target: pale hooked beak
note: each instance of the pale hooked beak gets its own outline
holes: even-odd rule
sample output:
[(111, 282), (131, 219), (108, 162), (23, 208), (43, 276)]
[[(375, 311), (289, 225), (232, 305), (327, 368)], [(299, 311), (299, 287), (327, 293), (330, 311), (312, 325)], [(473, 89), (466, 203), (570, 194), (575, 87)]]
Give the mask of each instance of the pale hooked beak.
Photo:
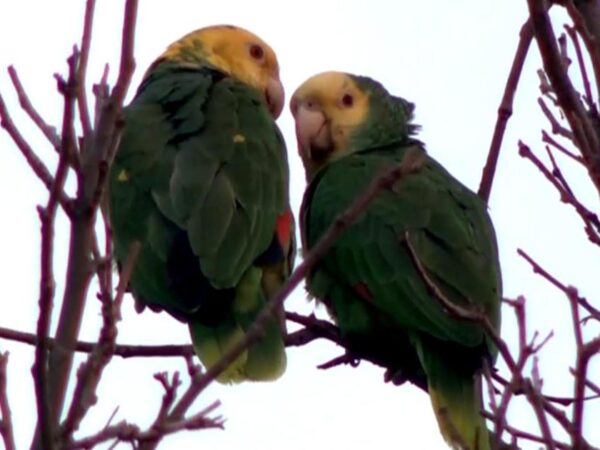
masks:
[(276, 120), (281, 113), (283, 109), (285, 98), (284, 89), (281, 81), (277, 78), (271, 77), (273, 78), (269, 78), (265, 92), (265, 99), (271, 114)]
[(299, 103), (293, 98), (290, 106), (295, 119), (296, 133), (300, 153), (302, 157), (310, 160), (319, 161), (325, 159), (333, 149), (333, 145), (328, 122), (323, 112), (319, 109), (303, 103)]

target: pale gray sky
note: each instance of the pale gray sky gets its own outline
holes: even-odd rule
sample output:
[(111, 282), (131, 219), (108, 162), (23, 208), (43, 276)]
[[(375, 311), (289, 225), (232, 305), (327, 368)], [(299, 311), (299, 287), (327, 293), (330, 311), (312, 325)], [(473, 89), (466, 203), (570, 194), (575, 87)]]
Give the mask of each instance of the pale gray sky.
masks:
[[(390, 91), (417, 103), (416, 120), (423, 128), (421, 135), (430, 153), (467, 185), (476, 190), (487, 152), (497, 110), (526, 10), (526, 1), (456, 0), (451, 2), (306, 0), (299, 2), (222, 0), (218, 2), (173, 0), (169, 2), (140, 2), (136, 40), (137, 68), (129, 100), (147, 66), (171, 42), (193, 29), (220, 22), (241, 25), (265, 39), (277, 51), (287, 98), (304, 79), (317, 72), (334, 69), (368, 75), (381, 81)], [(444, 449), (427, 396), (409, 385), (398, 388), (382, 383), (383, 371), (364, 362), (358, 367), (318, 371), (315, 366), (341, 353), (333, 345), (320, 342), (289, 351), (288, 371), (277, 383), (211, 387), (199, 398), (198, 409), (218, 398), (224, 403), (219, 412), (227, 418), (226, 430), (178, 434), (165, 440), (162, 448), (259, 449), (383, 448)], [(517, 95), (514, 115), (509, 125), (490, 206), (498, 235), (506, 296), (526, 295), (529, 332), (554, 330), (556, 336), (539, 355), (548, 395), (573, 395), (568, 368), (574, 361), (568, 301), (537, 276), (515, 253), (521, 246), (543, 265), (597, 303), (596, 274), (600, 255), (587, 241), (575, 213), (559, 202), (558, 196), (532, 165), (518, 156), (516, 142), (522, 138), (543, 156), (539, 139), (544, 120), (536, 105), (538, 56), (535, 46), (529, 54)], [(62, 103), (51, 74), (66, 72), (65, 60), (73, 44), (80, 40), (84, 2), (23, 0), (4, 3), (0, 17), (0, 89), (15, 119), (44, 160), (52, 167), (56, 161), (52, 150), (19, 109), (4, 67), (14, 63), (34, 104), (48, 121), (59, 126), (62, 115)], [(0, 273), (4, 304), (0, 318), (0, 325), (33, 332), (37, 315), (39, 225), (35, 205), (45, 202), (46, 193), (4, 131), (0, 133), (0, 201), (4, 215), (0, 236)], [(181, 359), (123, 360), (113, 358), (98, 392), (101, 400), (83, 423), (81, 436), (101, 428), (118, 405), (116, 418), (146, 425), (154, 418), (162, 393), (152, 374), (158, 371), (186, 370)], [(30, 372), (33, 359), (32, 348), (0, 340), (0, 351), (10, 350), (9, 390), (19, 448), (28, 446), (34, 421), (35, 402)], [(105, 62), (110, 62), (113, 81), (117, 70), (123, 2), (108, 0), (98, 2), (88, 77), (89, 84), (99, 79)], [(118, 340), (122, 343), (187, 343), (187, 328), (164, 314), (135, 314), (128, 298)], [(286, 107), (279, 122), (288, 143), (292, 176), (292, 201), (296, 212), (304, 189), (304, 175), (296, 152), (291, 115)], [(597, 207), (597, 196), (581, 169), (559, 157), (575, 189), (591, 207)], [(58, 223), (55, 267), (61, 293), (68, 228), (64, 216)], [(81, 339), (95, 340), (99, 321), (99, 306), (90, 295)], [(524, 429), (536, 422), (518, 400), (510, 413)], [(304, 301), (304, 293), (298, 290), (286, 304), (291, 309), (309, 313), (314, 307)], [(511, 345), (517, 342), (513, 314), (507, 310), (502, 334)], [(596, 444), (600, 443), (600, 429), (591, 430), (592, 416), (600, 414), (598, 404), (587, 412), (585, 425)], [(597, 361), (590, 367), (597, 375), (600, 367)]]

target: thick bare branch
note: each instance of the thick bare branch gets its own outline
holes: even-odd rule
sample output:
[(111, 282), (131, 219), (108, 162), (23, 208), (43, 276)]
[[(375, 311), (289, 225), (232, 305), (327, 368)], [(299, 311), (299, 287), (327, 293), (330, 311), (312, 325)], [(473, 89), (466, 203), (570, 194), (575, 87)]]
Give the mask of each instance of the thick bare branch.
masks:
[[(117, 82), (118, 86), (108, 102), (101, 107), (99, 118), (91, 140), (86, 140), (82, 154), (82, 183), (78, 185), (78, 192), (74, 207), (66, 285), (56, 335), (57, 344), (50, 357), (49, 377), (51, 389), (52, 416), (56, 422), (64, 403), (65, 394), (84, 308), (85, 300), (92, 274), (91, 255), (96, 214), (104, 186), (101, 167), (108, 167), (107, 156), (111, 150), (110, 145), (116, 145), (122, 124), (120, 117), (123, 99), (130, 81), (133, 64), (133, 42), (137, 4), (137, 0), (127, 0), (125, 7), (125, 16), (123, 26), (122, 58), (121, 71)], [(39, 441), (36, 433), (33, 446), (39, 449)]]
[(592, 67), (595, 75), (599, 98), (600, 96), (600, 48), (598, 43), (600, 42), (600, 4), (595, 0), (575, 0), (566, 2), (566, 8), (578, 32), (583, 38), (589, 56), (592, 62)]
[(35, 362), (33, 368), (34, 382), (36, 393), (38, 416), (42, 443), (45, 448), (53, 449), (54, 423), (50, 403), (48, 379), (48, 349), (46, 345), (49, 330), (55, 290), (55, 282), (53, 272), (54, 233), (55, 220), (60, 193), (62, 194), (68, 171), (69, 155), (73, 154), (75, 143), (74, 120), (76, 95), (75, 86), (75, 76), (78, 59), (78, 54), (76, 50), (68, 60), (69, 74), (67, 82), (57, 77), (59, 90), (64, 95), (64, 108), (59, 160), (53, 185), (51, 189), (46, 207), (39, 210), (42, 224), (41, 231), (41, 256), (40, 295), (39, 300), (40, 310), (37, 327), (37, 341)]
[(120, 310), (123, 294), (128, 284), (135, 265), (140, 248), (140, 244), (136, 241), (131, 246), (122, 271), (116, 297), (114, 301), (110, 297), (102, 299), (102, 309), (103, 323), (98, 342), (89, 356), (78, 372), (78, 379), (68, 413), (61, 430), (61, 438), (63, 442), (71, 442), (73, 432), (77, 430), (81, 421), (89, 409), (96, 401), (96, 390), (104, 370), (114, 353), (117, 331), (116, 323), (120, 314)]
[(573, 132), (575, 145), (580, 149), (591, 179), (600, 193), (600, 147), (598, 137), (587, 113), (582, 104), (578, 93), (573, 86), (567, 74), (558, 48), (556, 39), (546, 7), (546, 0), (528, 0), (530, 15), (535, 35), (544, 65), (545, 71), (557, 96), (558, 102), (563, 110)]
[(595, 339), (584, 345), (578, 347), (577, 362), (575, 372), (575, 394), (574, 392), (575, 401), (573, 405), (573, 423), (572, 442), (574, 450), (590, 448), (583, 436), (583, 420), (586, 382), (588, 365), (591, 358), (600, 353), (600, 337), (596, 337)]

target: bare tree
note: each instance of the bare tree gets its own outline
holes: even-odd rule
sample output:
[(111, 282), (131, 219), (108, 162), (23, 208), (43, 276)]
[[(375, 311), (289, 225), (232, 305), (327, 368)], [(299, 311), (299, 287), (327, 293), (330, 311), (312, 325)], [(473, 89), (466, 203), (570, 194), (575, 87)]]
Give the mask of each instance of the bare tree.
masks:
[[(379, 191), (409, 173), (420, 170), (423, 161), (411, 155), (396, 168), (377, 177), (360, 198), (340, 217), (292, 275), (277, 296), (269, 302), (243, 340), (214, 366), (205, 372), (193, 362), (192, 346), (116, 345), (121, 303), (140, 247), (133, 245), (115, 288), (109, 224), (101, 209), (107, 174), (123, 127), (122, 105), (134, 70), (133, 47), (138, 1), (125, 1), (119, 74), (114, 88), (108, 87), (106, 74), (93, 88), (94, 110), (92, 114), (85, 84), (96, 1), (87, 0), (81, 41), (67, 60), (67, 76), (56, 76), (57, 88), (64, 101), (62, 125), (59, 133), (42, 118), (30, 100), (13, 66), (7, 69), (22, 108), (56, 151), (58, 163), (52, 174), (14, 123), (0, 95), (0, 121), (31, 169), (48, 189), (47, 203), (38, 209), (41, 226), (39, 305), (36, 335), (0, 327), (0, 337), (35, 346), (34, 375), (38, 424), (31, 446), (36, 449), (91, 448), (106, 441), (129, 442), (135, 448), (154, 449), (164, 436), (178, 431), (222, 427), (222, 418), (214, 413), (219, 405), (218, 401), (194, 413), (190, 406), (209, 384), (254, 340), (259, 337), (271, 313), (281, 306), (291, 291), (301, 283), (308, 270), (325, 253), (336, 237), (360, 215)], [(527, 143), (519, 142), (519, 155), (529, 160), (579, 218), (590, 245), (600, 246), (600, 222), (597, 213), (580, 201), (561, 170), (556, 154), (566, 155), (571, 164), (583, 165), (600, 194), (600, 117), (597, 106), (600, 95), (600, 0), (566, 0), (550, 4), (544, 0), (528, 0), (530, 17), (521, 30), (520, 39), (506, 85), (478, 194), (487, 201), (490, 195), (505, 130), (512, 113), (512, 105), (526, 55), (534, 39), (538, 46), (545, 66), (540, 72), (541, 97), (537, 100), (548, 121), (551, 131), (542, 131), (546, 162)], [(460, 319), (479, 323), (493, 339), (508, 370), (506, 374), (489, 367), (485, 371), (489, 402), (484, 412), (494, 431), (495, 447), (507, 447), (501, 439), (511, 438), (508, 447), (516, 448), (524, 441), (532, 441), (551, 449), (593, 449), (582, 427), (587, 402), (600, 396), (600, 382), (589, 373), (590, 362), (600, 351), (600, 336), (585, 341), (583, 327), (600, 320), (600, 311), (565, 280), (549, 272), (524, 250), (518, 251), (534, 272), (563, 293), (571, 309), (574, 334), (575, 361), (564, 371), (572, 373), (573, 395), (567, 399), (545, 393), (535, 359), (550, 336), (541, 337), (527, 329), (524, 297), (504, 300), (514, 311), (519, 333), (519, 347), (512, 350), (480, 313), (456, 307), (446, 299), (424, 270), (419, 270), (424, 281), (448, 313)], [(162, 402), (152, 425), (146, 429), (125, 421), (111, 424), (84, 438), (74, 438), (79, 425), (96, 399), (96, 390), (106, 367), (114, 356), (127, 357), (173, 356), (187, 359), (189, 382), (181, 393), (182, 378), (178, 372), (154, 374), (162, 389)], [(287, 346), (303, 346), (318, 338), (328, 339), (343, 348), (343, 355), (319, 367), (326, 369), (357, 360), (332, 322), (288, 312), (287, 318), (303, 327), (287, 337)], [(56, 301), (54, 273), (54, 234), (57, 214), (64, 214), (70, 221), (70, 249), (68, 257), (65, 287), (61, 301)], [(98, 283), (103, 320), (96, 342), (80, 342), (79, 330), (92, 279)], [(6, 388), (7, 353), (0, 355), (0, 433), (8, 450), (16, 447)], [(507, 409), (516, 396), (524, 396), (538, 420), (539, 430), (525, 430), (508, 420)], [(565, 8), (572, 22), (557, 39), (548, 14), (549, 7)], [(73, 375), (73, 353), (87, 352), (87, 359), (76, 371), (76, 385), (72, 397), (66, 398), (67, 382)], [(63, 188), (68, 174), (76, 176), (76, 194), (70, 197)], [(56, 334), (50, 337), (50, 317), (54, 308), (61, 309)], [(582, 86), (578, 91), (569, 70), (572, 53)], [(566, 442), (556, 437), (557, 430), (570, 438)], [(420, 267), (419, 259), (413, 254), (415, 264)]]

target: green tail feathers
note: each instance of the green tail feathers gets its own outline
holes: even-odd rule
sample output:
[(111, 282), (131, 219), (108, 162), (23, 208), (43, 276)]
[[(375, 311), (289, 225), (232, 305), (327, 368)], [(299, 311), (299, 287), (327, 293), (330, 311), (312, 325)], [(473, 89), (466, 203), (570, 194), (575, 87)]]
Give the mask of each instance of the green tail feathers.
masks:
[[(236, 288), (236, 294), (230, 316), (214, 326), (207, 326), (196, 320), (191, 320), (188, 325), (196, 353), (204, 365), (209, 368), (216, 364), (233, 346), (243, 338), (246, 332), (266, 303), (261, 286), (262, 270), (253, 266), (244, 275)], [(257, 381), (271, 381), (280, 377), (286, 369), (286, 358), (282, 326), (278, 318), (274, 317), (267, 325), (262, 336), (240, 355), (217, 379), (220, 383), (238, 383), (246, 380)]]
[[(470, 370), (466, 364), (454, 355), (435, 350), (431, 345), (427, 346), (419, 341), (417, 348), (419, 358), (427, 375), (428, 389), (433, 409), (436, 416), (441, 433), (445, 439), (455, 450), (491, 450), (489, 433), (482, 415), (481, 377), (478, 371)], [(454, 363), (449, 360), (454, 358)]]
[(453, 448), (461, 450), (490, 450), (490, 440), (485, 422), (480, 412), (482, 406), (481, 395), (481, 386), (478, 373), (467, 377), (464, 373), (455, 372), (451, 367), (446, 366), (441, 376), (429, 376), (429, 393), (434, 411), (442, 434)]

